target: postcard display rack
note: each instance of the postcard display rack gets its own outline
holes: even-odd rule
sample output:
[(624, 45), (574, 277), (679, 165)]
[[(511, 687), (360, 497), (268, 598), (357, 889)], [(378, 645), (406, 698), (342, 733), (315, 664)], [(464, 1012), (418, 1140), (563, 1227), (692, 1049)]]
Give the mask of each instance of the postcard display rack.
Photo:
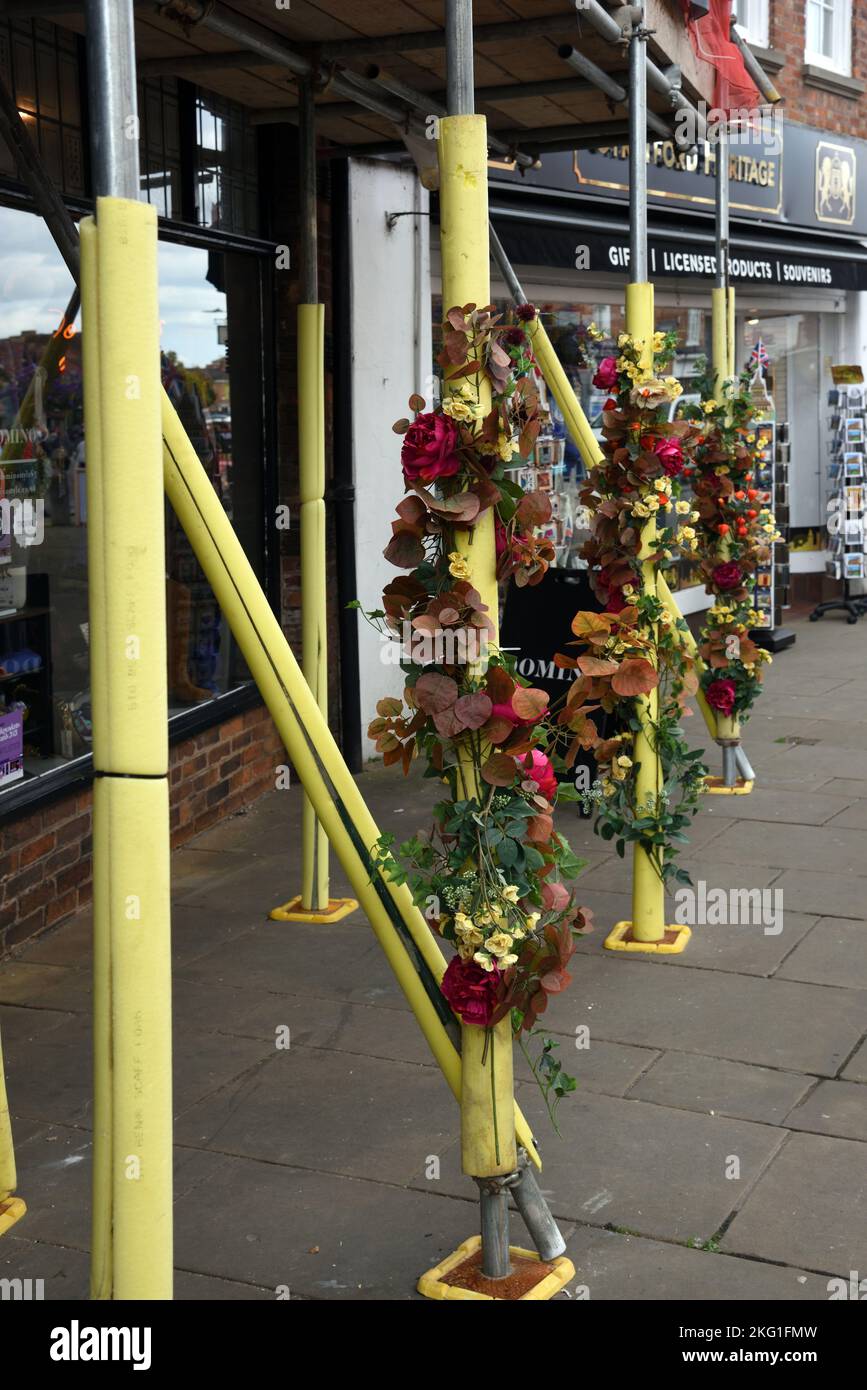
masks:
[(758, 503), (772, 510), (783, 539), (771, 547), (768, 561), (756, 569), (753, 597), (754, 607), (761, 616), (751, 635), (759, 645), (771, 651), (779, 651), (793, 644), (796, 639), (795, 631), (782, 625), (782, 612), (790, 606), (790, 569), (787, 537), (789, 514), (788, 505), (789, 423), (768, 418), (754, 424), (757, 449), (754, 471), (754, 485), (758, 492)]
[(828, 393), (831, 446), (827, 470), (827, 576), (843, 583), (843, 594), (839, 597), (819, 604), (810, 615), (810, 620), (815, 621), (829, 611), (839, 609), (846, 611), (848, 624), (854, 624), (867, 610), (867, 593), (852, 594), (851, 581), (864, 579), (867, 574), (867, 505), (867, 475), (864, 468), (867, 455), (864, 385), (842, 385), (833, 387)]

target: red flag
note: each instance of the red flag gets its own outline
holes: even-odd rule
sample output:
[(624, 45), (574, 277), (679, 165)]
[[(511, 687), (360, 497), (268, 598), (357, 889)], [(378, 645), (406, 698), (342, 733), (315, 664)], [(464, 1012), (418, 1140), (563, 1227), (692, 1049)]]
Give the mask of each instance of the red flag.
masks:
[(741, 52), (730, 36), (731, 0), (709, 0), (708, 13), (691, 18), (696, 12), (689, 0), (682, 0), (687, 26), (695, 55), (715, 68), (714, 106), (729, 113), (734, 109), (752, 108), (761, 105), (761, 97), (753, 81), (747, 72)]

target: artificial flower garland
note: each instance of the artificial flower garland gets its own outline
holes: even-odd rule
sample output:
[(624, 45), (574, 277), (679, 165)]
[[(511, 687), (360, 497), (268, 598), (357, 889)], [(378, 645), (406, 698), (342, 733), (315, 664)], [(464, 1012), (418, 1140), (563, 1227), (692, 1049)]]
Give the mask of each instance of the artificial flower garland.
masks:
[[(466, 556), (480, 518), (493, 509), (498, 578), (536, 585), (553, 559), (553, 549), (535, 530), (550, 518), (550, 502), (542, 492), (525, 493), (505, 470), (530, 454), (539, 428), (539, 403), (529, 337), (520, 323), (536, 316), (532, 305), (519, 308), (517, 324), (504, 324), (491, 308), (468, 305), (448, 310), (440, 359), (451, 391), (429, 410), (421, 397), (410, 398), (412, 417), (396, 422), (406, 489), (384, 556), (406, 573), (385, 586), (382, 609), (365, 615), (381, 634), (398, 643), (406, 682), (403, 698), (383, 698), (368, 732), (386, 764), (401, 762), (405, 773), (419, 755), (427, 761), (426, 775), (447, 782), (451, 797), (435, 806), (433, 830), (395, 847), (393, 835), (381, 837), (379, 860), (391, 878), (407, 883), (434, 930), (456, 948), (440, 987), (462, 1023), (490, 1029), (510, 1012), (516, 1035), (533, 1031), (550, 998), (571, 982), (567, 966), (578, 936), (589, 928), (591, 913), (577, 904), (567, 884), (583, 867), (553, 823), (554, 804), (577, 795), (557, 781), (559, 730), (545, 693), (521, 681), (512, 658), (493, 644), (494, 620), (473, 584)], [(557, 1044), (545, 1038), (539, 1062), (530, 1061), (551, 1112), (574, 1084), (553, 1053)], [(491, 408), (482, 405), (482, 383), (491, 386)]]
[[(687, 748), (680, 729), (688, 698), (699, 687), (693, 661), (677, 634), (687, 628), (643, 582), (643, 563), (651, 563), (660, 574), (674, 563), (676, 553), (694, 554), (699, 542), (694, 527), (699, 515), (681, 495), (681, 481), (697, 447), (698, 431), (690, 422), (667, 418), (682, 389), (674, 377), (662, 374), (677, 347), (675, 334), (657, 332), (650, 347), (650, 366), (645, 366), (645, 344), (624, 333), (618, 339), (619, 356), (601, 359), (593, 384), (610, 393), (602, 412), (603, 460), (590, 471), (580, 499), (591, 510), (591, 536), (581, 552), (589, 564), (592, 586), (605, 612), (577, 614), (572, 626), (581, 655), (558, 654), (557, 665), (578, 671), (559, 719), (573, 734), (566, 758), (571, 764), (580, 748), (594, 750), (601, 777), (584, 796), (585, 808), (597, 810), (595, 830), (623, 856), (627, 842), (641, 844), (661, 878), (688, 881), (689, 875), (676, 864), (677, 848), (697, 808), (705, 774), (700, 751)], [(631, 754), (635, 736), (642, 727), (641, 697), (658, 690), (656, 721), (646, 731), (662, 768), (658, 794), (641, 804), (637, 790), (638, 766)], [(591, 715), (598, 709), (616, 716), (619, 729), (612, 737), (602, 738)], [(655, 550), (642, 557), (642, 530), (652, 517), (657, 525)]]
[(763, 666), (772, 662), (771, 654), (757, 645), (749, 635), (761, 618), (753, 603), (757, 568), (769, 561), (771, 545), (780, 538), (772, 510), (762, 502), (758, 489), (753, 486), (758, 453), (755, 437), (749, 372), (716, 390), (703, 362), (694, 381), (702, 400), (701, 407), (690, 407), (687, 414), (704, 417), (692, 466), (692, 483), (698, 517), (698, 559), (707, 592), (715, 597), (700, 634), (699, 648), (705, 667), (700, 681), (708, 702), (721, 720), (737, 722), (747, 719), (761, 689)]

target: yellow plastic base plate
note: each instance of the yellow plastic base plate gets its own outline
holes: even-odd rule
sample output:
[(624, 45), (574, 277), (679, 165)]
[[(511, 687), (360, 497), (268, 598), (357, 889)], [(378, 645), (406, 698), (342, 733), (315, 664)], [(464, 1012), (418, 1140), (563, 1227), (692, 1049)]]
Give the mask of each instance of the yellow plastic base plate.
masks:
[(26, 1214), (26, 1205), (22, 1198), (12, 1196), (0, 1201), (0, 1236), (9, 1229)]
[(301, 895), (297, 895), (284, 904), (270, 911), (269, 918), (278, 921), (330, 924), (338, 921), (350, 914), (358, 908), (358, 902), (350, 898), (337, 898), (329, 899), (328, 906), (323, 909), (303, 909)]
[[(418, 1291), (427, 1298), (439, 1300), (508, 1301), (489, 1294), (458, 1287), (443, 1282), (446, 1275), (481, 1249), (481, 1237), (476, 1235), (463, 1242), (457, 1249), (437, 1266), (423, 1274), (417, 1284)], [(515, 1301), (546, 1301), (551, 1299), (564, 1288), (575, 1276), (574, 1266), (568, 1258), (560, 1257), (550, 1262), (551, 1273)], [(538, 1253), (510, 1245), (510, 1252), (513, 1256), (539, 1261)]]
[(747, 780), (739, 778), (733, 786), (726, 786), (721, 776), (708, 776), (704, 779), (706, 792), (712, 794), (737, 795), (745, 795), (752, 792), (754, 784), (753, 780)]
[(633, 924), (629, 921), (621, 921), (614, 926), (604, 942), (605, 949), (624, 952), (658, 954), (679, 954), (684, 950), (692, 934), (690, 928), (684, 925), (666, 925), (663, 930), (667, 933), (676, 933), (676, 938), (669, 942), (663, 940), (656, 942), (626, 941), (623, 939)]

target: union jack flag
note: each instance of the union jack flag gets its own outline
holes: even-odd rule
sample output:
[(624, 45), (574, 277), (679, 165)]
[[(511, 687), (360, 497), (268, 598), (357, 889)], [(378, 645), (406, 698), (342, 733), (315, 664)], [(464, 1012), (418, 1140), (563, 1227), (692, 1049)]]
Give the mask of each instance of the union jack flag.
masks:
[(757, 368), (766, 368), (769, 364), (770, 358), (763, 342), (760, 338), (756, 343), (750, 355), (750, 360)]

